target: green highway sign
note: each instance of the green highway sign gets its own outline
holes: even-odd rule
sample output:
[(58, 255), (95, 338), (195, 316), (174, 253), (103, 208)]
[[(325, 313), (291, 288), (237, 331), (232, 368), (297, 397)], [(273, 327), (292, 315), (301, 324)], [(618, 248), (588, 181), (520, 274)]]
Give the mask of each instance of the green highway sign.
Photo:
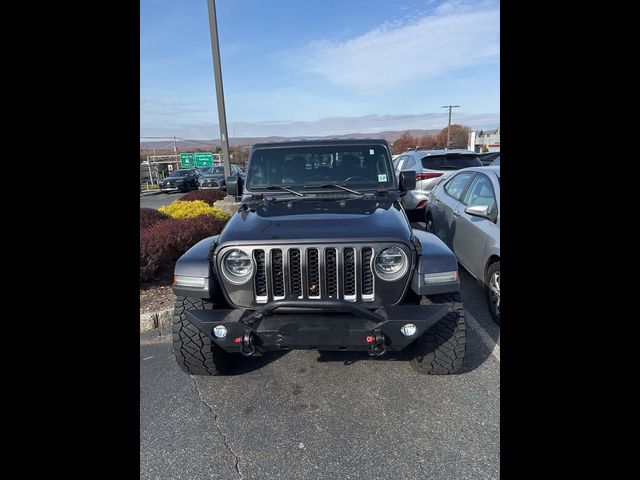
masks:
[(194, 164), (194, 154), (192, 153), (180, 153), (180, 158), (181, 168), (190, 168), (195, 165)]
[(211, 167), (213, 163), (213, 157), (212, 153), (208, 152), (202, 152), (198, 153), (195, 153), (195, 166), (200, 168), (201, 167)]

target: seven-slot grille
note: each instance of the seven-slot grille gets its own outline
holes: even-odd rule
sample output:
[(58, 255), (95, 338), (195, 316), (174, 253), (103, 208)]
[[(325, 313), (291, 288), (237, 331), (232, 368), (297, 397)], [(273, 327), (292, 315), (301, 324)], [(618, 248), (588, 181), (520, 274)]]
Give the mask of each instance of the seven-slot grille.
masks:
[(255, 249), (252, 253), (256, 268), (253, 284), (256, 303), (265, 303), (270, 300), (289, 298), (308, 299), (342, 299), (350, 301), (370, 302), (374, 300), (375, 279), (372, 270), (372, 260), (374, 252), (372, 247), (335, 247), (329, 246), (318, 248), (314, 247), (302, 248), (277, 248)]

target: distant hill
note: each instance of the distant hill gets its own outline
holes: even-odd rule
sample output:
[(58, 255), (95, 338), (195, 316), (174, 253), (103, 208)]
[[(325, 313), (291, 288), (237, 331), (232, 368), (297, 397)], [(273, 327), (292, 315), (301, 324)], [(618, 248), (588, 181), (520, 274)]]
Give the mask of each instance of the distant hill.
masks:
[[(231, 147), (253, 145), (254, 143), (271, 142), (290, 140), (332, 138), (341, 138), (339, 139), (352, 138), (360, 139), (367, 138), (382, 138), (391, 143), (398, 139), (402, 133), (408, 131), (413, 137), (420, 137), (426, 134), (436, 134), (441, 130), (429, 130), (409, 129), (411, 130), (393, 131), (386, 131), (375, 133), (355, 133), (339, 135), (319, 136), (315, 137), (311, 136), (283, 137), (278, 136), (260, 137), (250, 137), (230, 138), (229, 143)], [(217, 147), (221, 146), (220, 140), (180, 140), (175, 142), (178, 150), (183, 151), (196, 148)], [(146, 141), (140, 142), (140, 149), (172, 149), (172, 142), (165, 140), (160, 141)], [(167, 148), (169, 143), (171, 143), (171, 147)]]

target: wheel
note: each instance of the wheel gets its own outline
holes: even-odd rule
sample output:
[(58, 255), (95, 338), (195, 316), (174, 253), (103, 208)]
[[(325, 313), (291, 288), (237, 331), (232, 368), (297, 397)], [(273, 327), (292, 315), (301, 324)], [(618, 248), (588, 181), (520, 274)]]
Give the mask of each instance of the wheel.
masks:
[(490, 265), (487, 271), (487, 286), (486, 288), (488, 307), (492, 318), (497, 325), (500, 325), (500, 260)]
[(207, 336), (185, 318), (184, 311), (188, 309), (213, 310), (214, 305), (199, 298), (185, 297), (178, 297), (175, 304), (173, 320), (173, 348), (176, 361), (183, 371), (192, 375), (220, 375), (226, 373), (236, 358), (236, 354), (231, 354), (225, 351), (217, 345)]
[(431, 213), (427, 211), (426, 215), (425, 216), (425, 230), (430, 233), (435, 234), (434, 226), (433, 223), (433, 219)]
[(465, 353), (466, 341), (466, 319), (461, 296), (459, 292), (450, 293), (427, 296), (422, 297), (420, 304), (424, 305), (435, 304), (449, 304), (449, 311), (446, 316), (433, 326), (414, 342), (410, 363), (414, 370), (422, 374), (441, 375), (453, 374), (458, 372), (462, 366)]

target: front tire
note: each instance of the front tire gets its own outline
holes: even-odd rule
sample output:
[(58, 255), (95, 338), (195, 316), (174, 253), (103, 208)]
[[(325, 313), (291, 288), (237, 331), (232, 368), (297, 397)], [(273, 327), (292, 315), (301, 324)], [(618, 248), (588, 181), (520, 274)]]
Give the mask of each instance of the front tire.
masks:
[(204, 334), (186, 319), (184, 314), (185, 310), (212, 310), (214, 305), (199, 298), (187, 297), (178, 297), (175, 304), (173, 323), (173, 349), (176, 360), (181, 369), (191, 375), (220, 375), (228, 372), (236, 356), (225, 351), (213, 342), (210, 337)]
[(486, 289), (488, 308), (492, 318), (497, 325), (500, 325), (500, 260), (490, 265), (487, 271), (487, 285)]
[(449, 304), (449, 311), (446, 316), (428, 330), (414, 342), (410, 363), (413, 369), (422, 374), (439, 375), (455, 374), (461, 369), (465, 355), (466, 345), (466, 320), (461, 296), (459, 292), (426, 296), (422, 297), (420, 304), (424, 305), (435, 304)]

